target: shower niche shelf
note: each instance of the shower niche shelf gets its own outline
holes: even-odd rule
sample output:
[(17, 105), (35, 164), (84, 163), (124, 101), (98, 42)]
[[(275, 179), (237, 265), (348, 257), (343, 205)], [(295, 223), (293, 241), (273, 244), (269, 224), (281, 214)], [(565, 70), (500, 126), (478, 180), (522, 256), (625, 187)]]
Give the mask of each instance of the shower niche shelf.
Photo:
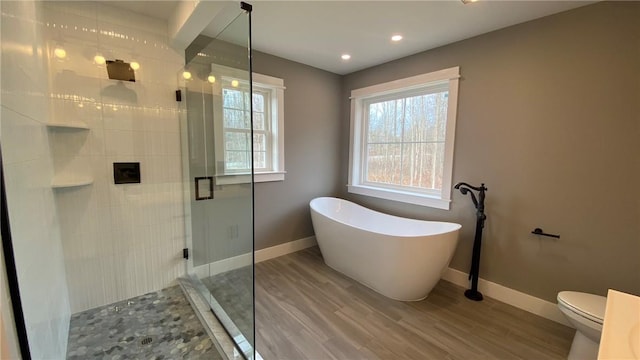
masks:
[(78, 187), (90, 185), (93, 183), (93, 178), (85, 176), (61, 176), (55, 177), (52, 181), (51, 186), (53, 189), (57, 189)]
[[(46, 125), (51, 132), (49, 135), (50, 141), (53, 141), (54, 149), (70, 140), (80, 137), (85, 138), (87, 130), (91, 130), (87, 122), (71, 120), (72, 121), (49, 121)], [(64, 171), (54, 175), (51, 184), (51, 189), (60, 189), (81, 187), (91, 185), (94, 181), (90, 174), (84, 174), (73, 172)], [(54, 158), (62, 154), (56, 154), (56, 150), (53, 150), (52, 154)]]
[(89, 126), (85, 123), (80, 121), (75, 121), (71, 122), (49, 122), (46, 126), (51, 129), (62, 129), (83, 130), (90, 130)]

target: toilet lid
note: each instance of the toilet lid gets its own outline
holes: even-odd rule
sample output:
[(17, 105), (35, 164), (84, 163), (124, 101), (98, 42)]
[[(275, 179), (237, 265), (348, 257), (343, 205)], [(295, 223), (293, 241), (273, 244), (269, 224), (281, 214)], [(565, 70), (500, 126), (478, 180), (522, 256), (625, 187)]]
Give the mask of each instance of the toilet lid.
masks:
[(570, 291), (563, 291), (558, 294), (558, 301), (574, 312), (586, 318), (602, 324), (604, 317), (606, 305), (606, 297), (586, 293)]

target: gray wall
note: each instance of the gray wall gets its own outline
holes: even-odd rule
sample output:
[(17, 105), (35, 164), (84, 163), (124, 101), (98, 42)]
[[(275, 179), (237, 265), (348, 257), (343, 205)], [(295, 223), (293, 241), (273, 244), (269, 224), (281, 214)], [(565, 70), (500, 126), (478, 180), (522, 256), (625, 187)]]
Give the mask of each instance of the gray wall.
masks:
[[(216, 143), (215, 130), (222, 118), (214, 112), (214, 98), (219, 98), (219, 94), (214, 95), (213, 87), (207, 80), (212, 64), (220, 65), (241, 70), (246, 73), (244, 77), (248, 80), (249, 73), (248, 55), (246, 46), (242, 46), (201, 35), (186, 49), (185, 54), (188, 63), (187, 67), (194, 77), (186, 83), (187, 131), (183, 133), (183, 163), (188, 164), (186, 180), (190, 188), (190, 203), (185, 212), (187, 220), (190, 225), (186, 232), (187, 244), (191, 241), (193, 252), (193, 266), (199, 266), (251, 252), (253, 247), (253, 231), (251, 219), (252, 209), (251, 184), (247, 183), (220, 185), (214, 186), (214, 199), (195, 201), (195, 185), (194, 178), (214, 175), (216, 166), (216, 151), (221, 151), (222, 145)], [(199, 53), (206, 53), (206, 57), (194, 56)], [(245, 22), (247, 18), (239, 18), (235, 21)]]
[(253, 65), (254, 72), (282, 78), (286, 87), (284, 100), (285, 168), (287, 173), (283, 182), (256, 183), (255, 188), (255, 249), (261, 249), (314, 235), (309, 213), (309, 201), (315, 197), (337, 195), (342, 184), (338, 166), (341, 162), (341, 133), (342, 129), (340, 108), (341, 76), (301, 64), (259, 52), (254, 52)]
[[(353, 195), (346, 192), (349, 152), (349, 93), (353, 89), (454, 66), (461, 66), (461, 76), (455, 148), (453, 182), (486, 183), (488, 190), (486, 203), (488, 219), (485, 230), (480, 273), (483, 278), (553, 302), (558, 291), (572, 289), (604, 295), (609, 287), (640, 295), (640, 105), (640, 2), (617, 3), (604, 2), (518, 25), (408, 57), (346, 76), (343, 83), (340, 137), (341, 179), (340, 195), (372, 208), (394, 214), (416, 218), (456, 221), (464, 226), (451, 267), (468, 272), (475, 220), (473, 207), (469, 198), (455, 192), (450, 212)], [(537, 237), (529, 233), (536, 227), (562, 235), (559, 240)]]

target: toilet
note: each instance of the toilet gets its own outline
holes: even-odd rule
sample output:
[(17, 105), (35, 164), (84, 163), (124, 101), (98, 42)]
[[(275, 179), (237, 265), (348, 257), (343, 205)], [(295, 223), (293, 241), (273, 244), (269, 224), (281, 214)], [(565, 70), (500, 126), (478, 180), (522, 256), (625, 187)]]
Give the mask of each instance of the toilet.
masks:
[(581, 292), (567, 291), (558, 292), (557, 300), (559, 309), (565, 316), (576, 331), (568, 358), (570, 360), (582, 360), (597, 359), (600, 339), (605, 311), (606, 305), (606, 297)]

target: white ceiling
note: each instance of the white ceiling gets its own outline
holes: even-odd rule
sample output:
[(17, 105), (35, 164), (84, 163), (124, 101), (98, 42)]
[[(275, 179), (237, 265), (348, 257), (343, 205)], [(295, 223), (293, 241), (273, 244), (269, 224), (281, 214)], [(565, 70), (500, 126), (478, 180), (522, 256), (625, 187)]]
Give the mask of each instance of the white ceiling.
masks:
[[(252, 18), (253, 42), (254, 49), (339, 74), (346, 74), (406, 56), (509, 26), (589, 4), (596, 1), (506, 1), (484, 0), (464, 5), (460, 0), (432, 1), (286, 1), (248, 0), (253, 6)], [(129, 4), (142, 3), (139, 11), (160, 18), (168, 18), (176, 2), (172, 1), (165, 2), (164, 7), (143, 2), (130, 1)], [(210, 25), (202, 32), (206, 35), (215, 37), (220, 26)], [(401, 42), (394, 43), (389, 39), (393, 33), (405, 36)], [(344, 53), (348, 53), (353, 57), (346, 62), (339, 57)]]

